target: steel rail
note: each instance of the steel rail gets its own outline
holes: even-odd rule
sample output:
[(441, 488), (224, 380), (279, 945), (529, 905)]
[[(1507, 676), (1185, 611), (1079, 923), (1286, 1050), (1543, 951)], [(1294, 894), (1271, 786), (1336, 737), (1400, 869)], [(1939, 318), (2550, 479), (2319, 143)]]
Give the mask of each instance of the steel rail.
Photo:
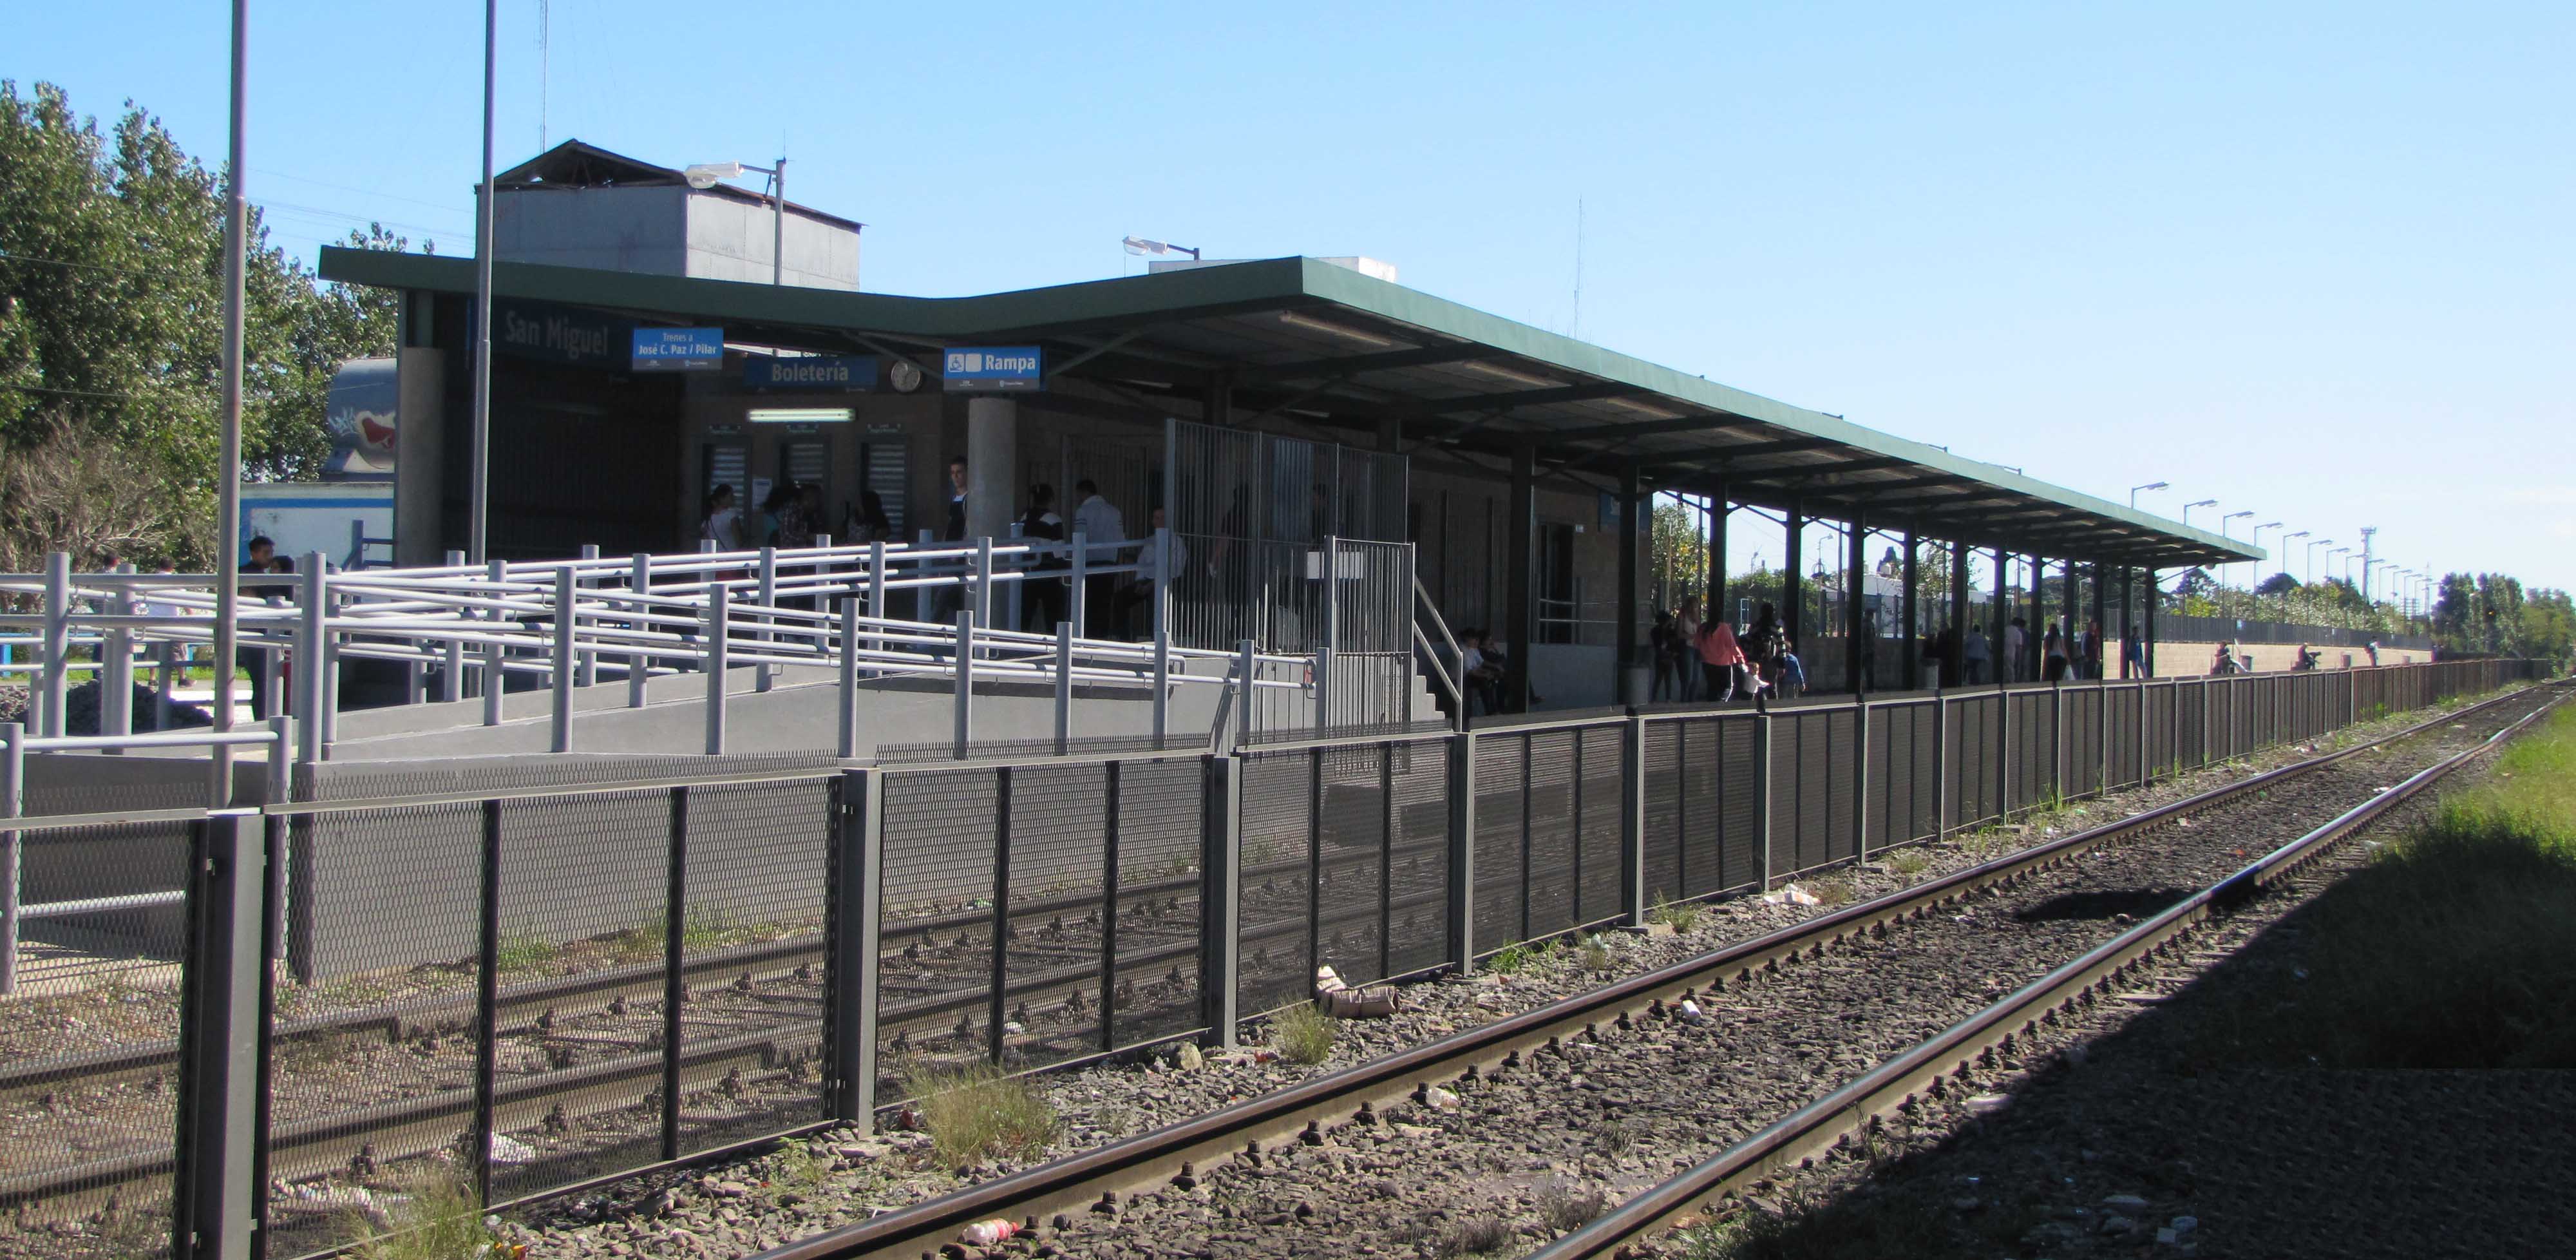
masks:
[(994, 1218), (1042, 1217), (1162, 1183), (1181, 1171), (1208, 1166), (1300, 1133), (1363, 1116), (1436, 1083), (1518, 1064), (1521, 1056), (1609, 1021), (1625, 1027), (1642, 1011), (1652, 1018), (1667, 1004), (1809, 955), (1849, 937), (1927, 915), (1970, 894), (2052, 869), (2099, 845), (2139, 834), (2519, 698), (2533, 689), (2524, 688), (2361, 744), (2266, 772), (1634, 977), (1265, 1094), (1139, 1136), (1078, 1153), (898, 1210), (759, 1252), (749, 1260), (906, 1260), (952, 1243), (967, 1224)]
[(2565, 698), (2563, 689), (2530, 713), (2470, 748), (2447, 757), (2017, 990), (2004, 998), (1666, 1182), (1641, 1192), (1599, 1218), (1530, 1255), (1526, 1260), (1583, 1260), (1614, 1255), (1714, 1199), (1814, 1158), (1926, 1092), (1939, 1097), (1945, 1079), (1966, 1076), (1989, 1052), (2002, 1053), (2074, 1004), (2099, 993), (2181, 942), (2192, 927), (2323, 858), (2337, 843), (2537, 721)]

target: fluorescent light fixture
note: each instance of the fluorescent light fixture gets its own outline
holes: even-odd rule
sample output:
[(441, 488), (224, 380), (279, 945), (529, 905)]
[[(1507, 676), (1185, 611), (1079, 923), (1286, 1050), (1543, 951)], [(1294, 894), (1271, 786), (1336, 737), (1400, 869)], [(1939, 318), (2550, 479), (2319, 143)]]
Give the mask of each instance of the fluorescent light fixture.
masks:
[(854, 418), (854, 410), (846, 407), (817, 407), (813, 408), (755, 408), (748, 411), (747, 419), (753, 423), (829, 423), (848, 422)]
[(1606, 400), (1614, 406), (1639, 414), (1658, 419), (1676, 420), (1686, 418), (1686, 414), (1648, 403), (1634, 401), (1624, 398), (1614, 398)]
[(1534, 388), (1547, 388), (1561, 386), (1562, 382), (1474, 360), (1467, 360), (1456, 365), (1464, 370)]
[(1274, 316), (1280, 324), (1338, 337), (1382, 348), (1391, 348), (1401, 344), (1394, 340), (1345, 326), (1289, 312), (1283, 312)]

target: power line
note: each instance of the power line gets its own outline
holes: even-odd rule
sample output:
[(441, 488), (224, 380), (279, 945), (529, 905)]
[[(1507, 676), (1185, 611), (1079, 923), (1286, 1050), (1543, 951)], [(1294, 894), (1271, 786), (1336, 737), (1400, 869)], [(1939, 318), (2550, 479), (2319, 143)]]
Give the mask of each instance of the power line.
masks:
[(431, 208), (469, 214), (471, 209), (451, 203), (441, 203), (364, 188), (318, 180), (269, 169), (253, 167), (253, 172), (327, 188), (411, 203)]

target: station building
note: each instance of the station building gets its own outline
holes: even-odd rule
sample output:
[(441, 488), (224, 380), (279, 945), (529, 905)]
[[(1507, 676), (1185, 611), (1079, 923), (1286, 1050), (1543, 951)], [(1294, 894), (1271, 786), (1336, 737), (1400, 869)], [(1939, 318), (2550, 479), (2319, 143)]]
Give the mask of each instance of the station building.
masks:
[[(1849, 555), (1818, 558), (1860, 587), (1881, 546), (1906, 538), (1947, 541), (1963, 589), (1965, 550), (2061, 566), (2089, 581), (2094, 603), (2157, 569), (2262, 557), (2244, 544), (1834, 417), (1748, 393), (1403, 287), (1353, 260), (1286, 257), (959, 298), (913, 298), (858, 289), (860, 224), (570, 142), (498, 177), (489, 486), (490, 555), (511, 560), (694, 549), (709, 490), (730, 485), (748, 508), (785, 483), (819, 487), (832, 537), (863, 540), (879, 514), (892, 541), (951, 534), (949, 460), (966, 458), (963, 537), (1006, 537), (1042, 481), (1067, 519), (1086, 480), (1144, 537), (1158, 508), (1182, 545), (1178, 633), (1188, 644), (1309, 650), (1325, 631), (1290, 609), (1322, 539), (1409, 544), (1410, 573), (1374, 573), (1377, 625), (1345, 624), (1342, 646), (1404, 654), (1417, 603), (1449, 628), (1482, 627), (1513, 647), (1507, 703), (1561, 708), (1617, 701), (1651, 614), (1639, 594), (1645, 514), (1660, 491), (1763, 511), (1786, 527), (1788, 582), (1799, 581), (1798, 526), (1811, 518), (1848, 522)], [(400, 292), (395, 562), (434, 564), (468, 537), (475, 265), (468, 259), (329, 248), (322, 277)], [(1840, 684), (1840, 648), (1802, 638), (1819, 682)]]

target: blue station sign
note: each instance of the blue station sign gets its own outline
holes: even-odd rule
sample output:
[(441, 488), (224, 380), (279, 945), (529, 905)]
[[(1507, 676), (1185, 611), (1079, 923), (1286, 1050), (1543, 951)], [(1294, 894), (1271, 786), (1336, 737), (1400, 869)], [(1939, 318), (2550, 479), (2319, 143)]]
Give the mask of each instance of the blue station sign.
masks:
[(1035, 346), (950, 348), (944, 355), (943, 388), (953, 391), (998, 391), (1037, 390), (1043, 387), (1042, 348)]
[(871, 356), (752, 357), (745, 362), (743, 384), (750, 390), (797, 392), (872, 392), (879, 378), (879, 358)]
[(723, 351), (723, 331), (719, 328), (675, 328), (639, 327), (633, 330), (630, 367), (635, 371), (693, 371), (714, 370), (721, 367)]

